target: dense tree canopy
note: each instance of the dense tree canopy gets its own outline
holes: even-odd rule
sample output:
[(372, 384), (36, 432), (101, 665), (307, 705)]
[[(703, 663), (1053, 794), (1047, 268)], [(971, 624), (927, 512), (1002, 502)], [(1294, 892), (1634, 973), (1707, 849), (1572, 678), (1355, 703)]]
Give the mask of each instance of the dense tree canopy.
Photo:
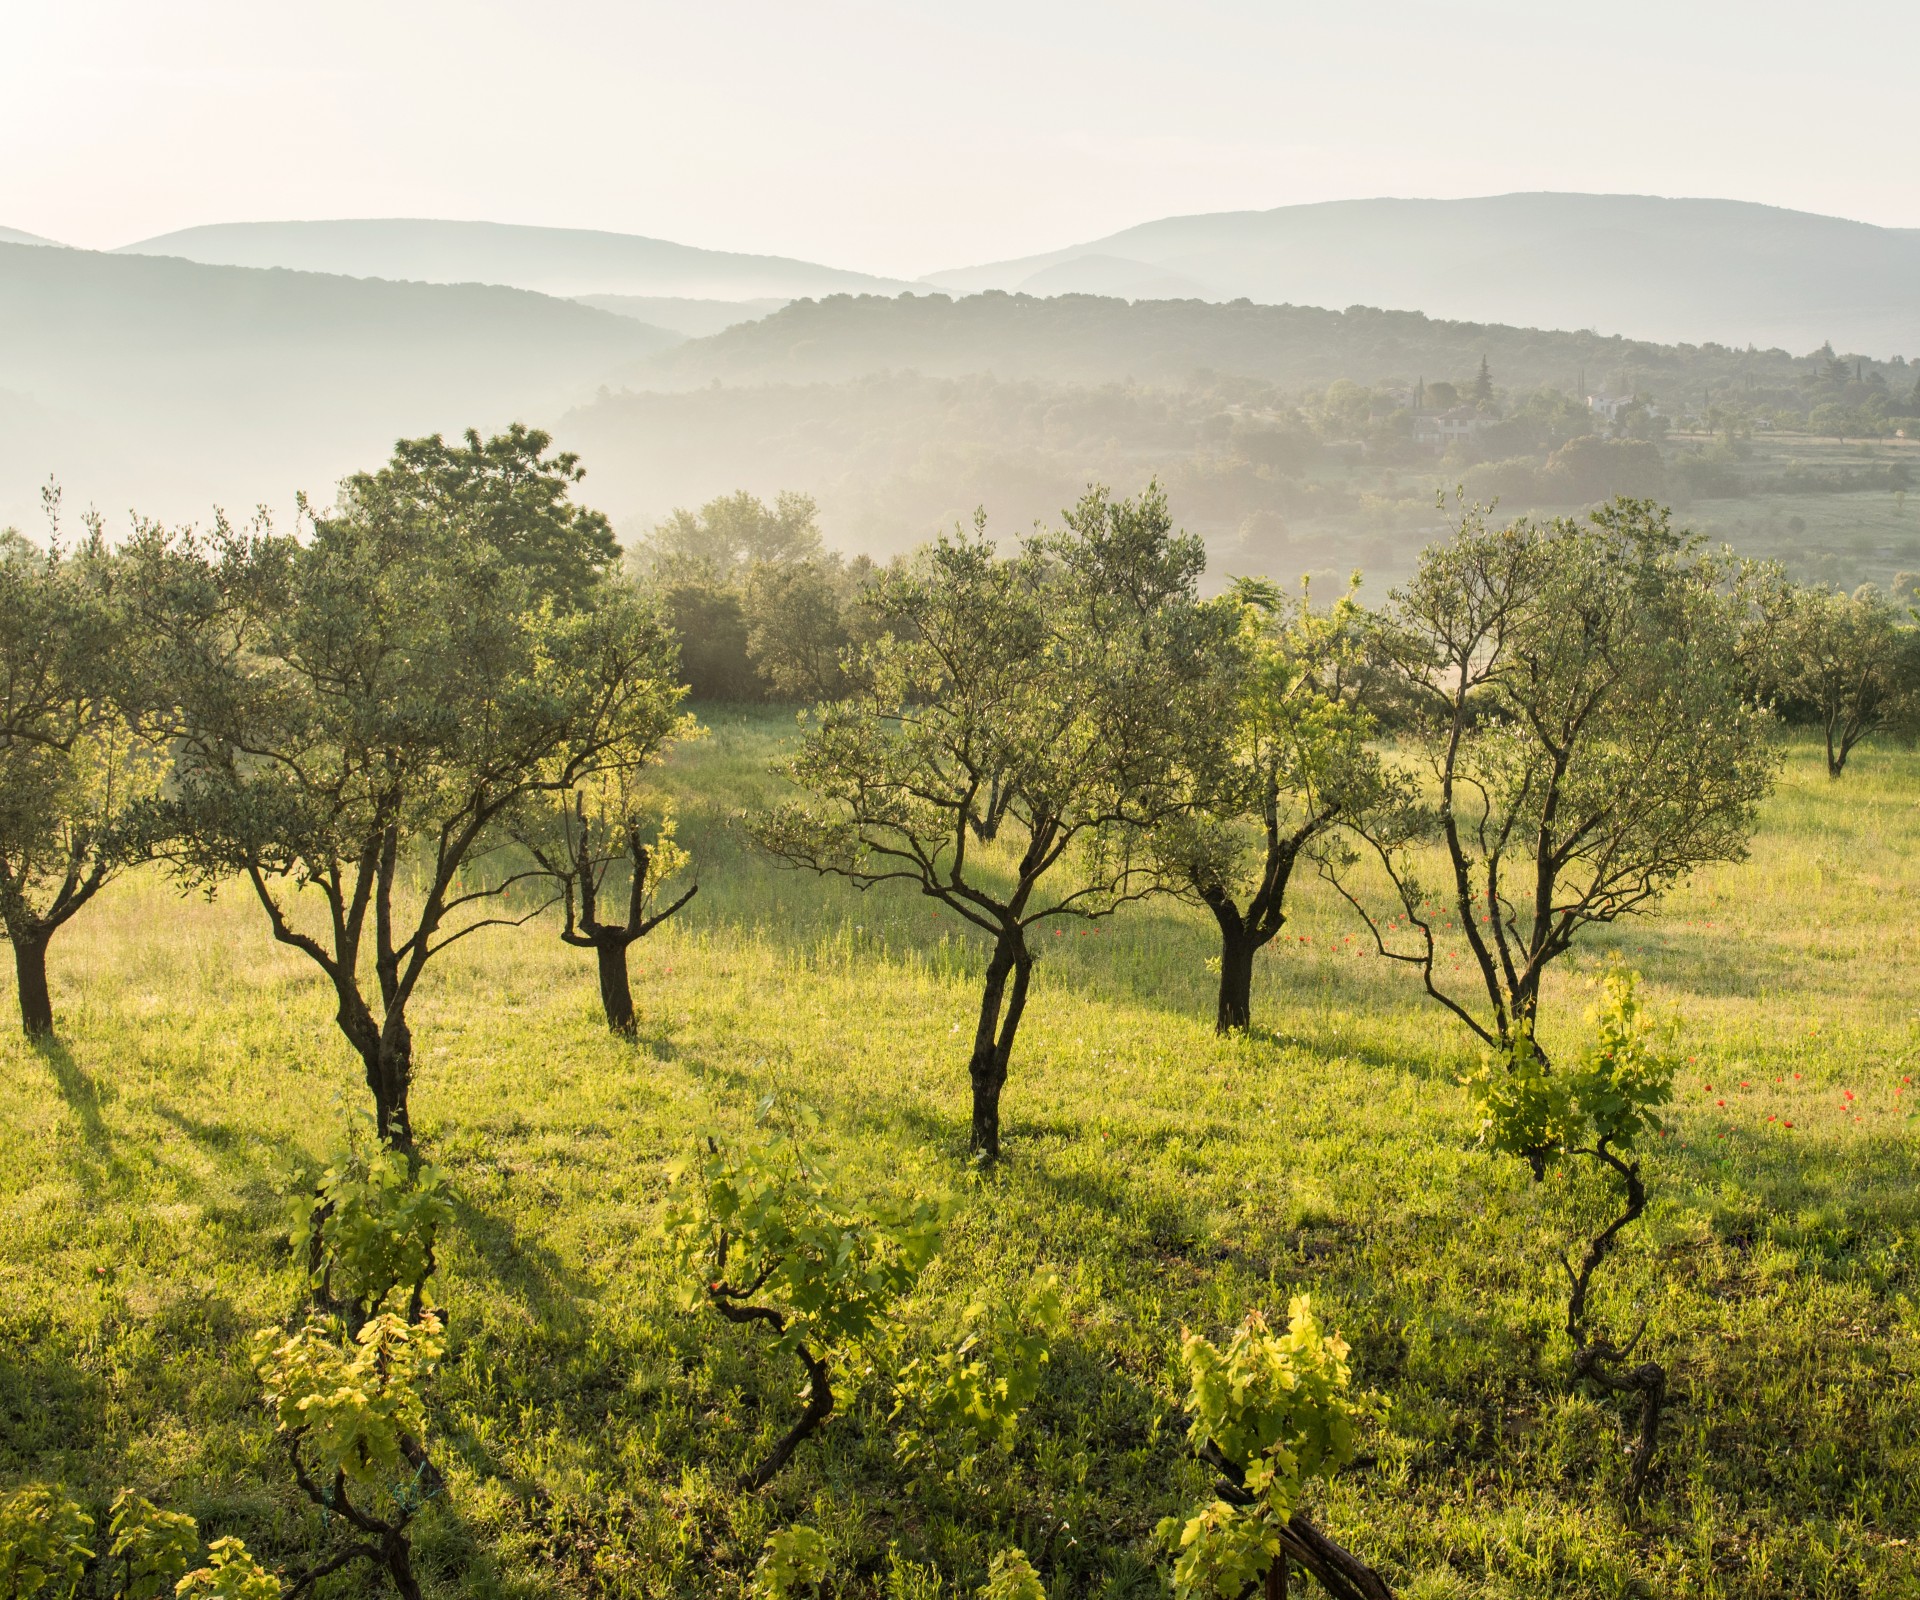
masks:
[(1761, 596), (1752, 657), (1759, 688), (1792, 720), (1812, 723), (1822, 731), (1829, 777), (1840, 778), (1857, 743), (1879, 730), (1909, 732), (1920, 714), (1920, 632), (1877, 590), (1867, 586), (1851, 595), (1821, 586), (1801, 587), (1778, 580)]

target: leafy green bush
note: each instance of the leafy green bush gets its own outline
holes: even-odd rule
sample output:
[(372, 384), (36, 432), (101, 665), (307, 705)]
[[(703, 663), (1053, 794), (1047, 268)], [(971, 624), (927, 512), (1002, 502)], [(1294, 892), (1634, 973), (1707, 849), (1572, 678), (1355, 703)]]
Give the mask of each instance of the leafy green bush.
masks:
[(704, 1155), (675, 1169), (675, 1192), (664, 1223), (694, 1283), (689, 1303), (705, 1302), (731, 1323), (763, 1325), (774, 1334), (774, 1350), (797, 1358), (808, 1374), (808, 1399), (804, 1414), (748, 1477), (749, 1487), (761, 1488), (784, 1466), (799, 1443), (824, 1423), (834, 1407), (828, 1362), (876, 1334), (895, 1303), (910, 1291), (941, 1241), (941, 1207), (929, 1200), (890, 1205), (857, 1202), (842, 1192), (837, 1176), (821, 1155), (782, 1130), (733, 1151), (709, 1137)]
[(49, 1589), (57, 1596), (73, 1595), (94, 1553), (85, 1543), (94, 1526), (92, 1518), (57, 1489), (41, 1484), (26, 1484), (0, 1502), (0, 1596), (7, 1600), (27, 1600)]
[(794, 1526), (771, 1534), (766, 1541), (764, 1552), (755, 1569), (751, 1591), (756, 1600), (788, 1600), (806, 1586), (823, 1584), (828, 1573), (825, 1542), (817, 1530), (806, 1526)]
[(384, 1306), (397, 1290), (406, 1292), (409, 1320), (417, 1320), (431, 1301), (427, 1287), (436, 1269), (435, 1246), (439, 1230), (453, 1215), (438, 1172), (428, 1165), (414, 1171), (406, 1154), (371, 1140), (350, 1142), (324, 1172), (313, 1196), (301, 1196), (291, 1204), (295, 1249), (307, 1251), (311, 1285), (323, 1305), (343, 1305), (361, 1318)]
[(283, 1591), (280, 1581), (262, 1568), (240, 1539), (228, 1537), (212, 1542), (208, 1566), (189, 1572), (180, 1582), (175, 1592), (183, 1600), (206, 1596), (208, 1600), (278, 1600)]
[(1022, 1550), (1014, 1548), (996, 1554), (990, 1563), (988, 1581), (978, 1592), (978, 1600), (1047, 1600), (1047, 1593), (1037, 1573)]
[(965, 1438), (972, 1447), (961, 1456), (955, 1470), (960, 1477), (971, 1473), (981, 1451), (1011, 1449), (1022, 1414), (1038, 1393), (1051, 1353), (1051, 1343), (1065, 1325), (1065, 1312), (1056, 1275), (1037, 1277), (1019, 1304), (973, 1302), (963, 1314), (964, 1334), (954, 1345), (933, 1355), (914, 1359), (903, 1368), (896, 1385), (893, 1419), (910, 1414), (917, 1425), (903, 1426), (896, 1436), (896, 1454), (905, 1462), (919, 1461), (934, 1452), (940, 1434)]
[(338, 1318), (313, 1318), (288, 1337), (271, 1328), (256, 1335), (254, 1364), (279, 1427), (295, 1442), (303, 1459), (325, 1479), (340, 1474), (350, 1483), (373, 1490), (414, 1469), (407, 1447), (424, 1433), (424, 1402), (421, 1386), (441, 1352), (439, 1319), (430, 1311), (415, 1325), (388, 1311), (371, 1318), (351, 1339)]
[(1177, 1597), (1237, 1596), (1279, 1559), (1306, 1483), (1330, 1476), (1353, 1456), (1353, 1421), (1372, 1410), (1370, 1401), (1350, 1393), (1349, 1347), (1336, 1335), (1323, 1333), (1305, 1295), (1291, 1300), (1286, 1333), (1275, 1334), (1260, 1311), (1250, 1312), (1223, 1351), (1199, 1333), (1183, 1334), (1180, 1360), (1188, 1382), (1189, 1437), (1201, 1459), (1220, 1469), (1233, 1496), (1220, 1496), (1190, 1519), (1166, 1518), (1159, 1531), (1177, 1556), (1173, 1577)]
[(1562, 1257), (1570, 1288), (1566, 1330), (1574, 1349), (1574, 1373), (1613, 1392), (1640, 1397), (1639, 1434), (1631, 1450), (1627, 1497), (1637, 1501), (1653, 1456), (1666, 1386), (1665, 1370), (1653, 1360), (1619, 1372), (1639, 1341), (1638, 1332), (1621, 1347), (1589, 1328), (1588, 1297), (1594, 1273), (1614, 1247), (1621, 1232), (1644, 1214), (1647, 1198), (1636, 1151), (1642, 1138), (1664, 1130), (1658, 1109), (1671, 1101), (1677, 1060), (1670, 1047), (1673, 1025), (1650, 1017), (1638, 995), (1638, 975), (1616, 968), (1605, 977), (1600, 1001), (1587, 1015), (1594, 1034), (1571, 1068), (1561, 1074), (1550, 1070), (1525, 1030), (1516, 1035), (1511, 1052), (1490, 1054), (1469, 1082), (1482, 1112), (1482, 1140), (1488, 1147), (1527, 1159), (1537, 1177), (1575, 1155), (1592, 1161), (1621, 1186), (1624, 1211), (1589, 1241), (1579, 1265)]
[[(422, 1441), (425, 1430), (424, 1385), (441, 1353), (441, 1325), (435, 1313), (426, 1309), (415, 1323), (390, 1310), (371, 1317), (354, 1335), (338, 1317), (314, 1317), (289, 1336), (270, 1328), (256, 1334), (254, 1363), (299, 1486), (313, 1503), (367, 1538), (317, 1566), (310, 1578), (363, 1559), (387, 1571), (406, 1600), (417, 1597), (406, 1528), (420, 1509), (443, 1485)], [(383, 1495), (391, 1507), (382, 1515), (373, 1510)]]
[(162, 1510), (127, 1489), (116, 1498), (112, 1508), (108, 1562), (121, 1564), (120, 1584), (115, 1591), (118, 1600), (159, 1600), (174, 1593), (199, 1551), (199, 1534), (194, 1518), (183, 1513)]

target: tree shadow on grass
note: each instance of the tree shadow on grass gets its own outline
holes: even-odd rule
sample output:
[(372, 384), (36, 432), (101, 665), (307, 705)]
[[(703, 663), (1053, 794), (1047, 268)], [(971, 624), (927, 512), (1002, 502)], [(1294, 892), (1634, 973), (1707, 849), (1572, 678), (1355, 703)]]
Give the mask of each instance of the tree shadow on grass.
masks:
[(102, 1114), (102, 1097), (98, 1082), (80, 1066), (67, 1045), (56, 1038), (44, 1038), (33, 1041), (32, 1049), (49, 1067), (61, 1096), (74, 1115), (84, 1142), (90, 1150), (101, 1156), (110, 1155), (112, 1148), (112, 1136)]
[(110, 1398), (107, 1382), (74, 1359), (55, 1329), (19, 1327), (0, 1334), (0, 1479), (11, 1481), (23, 1476), (72, 1477), (70, 1463), (84, 1463), (96, 1447)]

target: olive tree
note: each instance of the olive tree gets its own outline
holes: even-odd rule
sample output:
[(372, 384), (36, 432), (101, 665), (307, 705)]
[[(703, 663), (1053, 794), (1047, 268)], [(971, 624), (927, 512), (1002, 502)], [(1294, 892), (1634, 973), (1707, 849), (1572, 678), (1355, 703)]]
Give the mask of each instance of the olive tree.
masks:
[[(1390, 660), (1413, 717), (1406, 741), (1431, 786), (1420, 810), (1428, 844), (1437, 844), (1439, 883), (1430, 886), (1423, 870), (1435, 852), (1372, 836), (1398, 902), (1391, 919), (1368, 904), (1349, 873), (1335, 878), (1367, 922), (1380, 953), (1415, 968), (1429, 993), (1486, 1042), (1508, 1051), (1534, 1028), (1544, 972), (1589, 927), (1645, 910), (1702, 864), (1743, 858), (1776, 764), (1764, 713), (1744, 695), (1737, 656), (1745, 602), (1730, 587), (1731, 568), (1649, 502), (1619, 499), (1578, 520), (1489, 525), (1481, 508), (1468, 509), (1451, 539), (1425, 550), (1413, 580), (1392, 598)], [(1440, 970), (1443, 939), (1465, 947), (1461, 985)]]
[(885, 633), (848, 663), (853, 693), (814, 712), (788, 774), (812, 798), (777, 809), (755, 824), (760, 842), (781, 860), (866, 887), (897, 880), (940, 902), (984, 934), (989, 948), (969, 1067), (972, 1149), (989, 1161), (1000, 1153), (1000, 1097), (1033, 977), (1033, 931), (1050, 920), (1099, 918), (1162, 885), (1140, 837), (1188, 804), (1195, 732), (1213, 725), (1217, 656), (1238, 624), (1231, 609), (1196, 600), (1205, 551), (1197, 538), (1173, 533), (1163, 493), (1155, 485), (1133, 500), (1092, 489), (1053, 532), (1037, 534), (1007, 556), (985, 535), (984, 515), (878, 580), (869, 600)]
[[(13, 948), (22, 1027), (30, 1038), (51, 1038), (55, 1028), (46, 961), (51, 940), (121, 868), (146, 855), (145, 801), (152, 797), (161, 772), (157, 756), (137, 736), (126, 702), (136, 674), (128, 634), (116, 615), (111, 562), (95, 519), (76, 550), (61, 549), (56, 515), (48, 548), (40, 550), (12, 530), (0, 535), (0, 924)], [(49, 494), (49, 512), (57, 512), (57, 495)]]
[(1791, 720), (1812, 722), (1822, 730), (1829, 778), (1839, 779), (1856, 744), (1877, 731), (1910, 729), (1920, 708), (1920, 631), (1903, 623), (1898, 610), (1869, 585), (1852, 594), (1819, 586), (1803, 587), (1780, 583), (1760, 603), (1758, 670), (1764, 688)]
[(1218, 924), (1221, 943), (1216, 1027), (1221, 1033), (1250, 1027), (1254, 959), (1279, 933), (1286, 922), (1286, 894), (1302, 859), (1331, 860), (1337, 852), (1333, 831), (1345, 821), (1386, 827), (1386, 813), (1404, 802), (1403, 786), (1366, 743), (1375, 721), (1360, 692), (1368, 624), (1350, 592), (1325, 611), (1315, 611), (1306, 588), (1295, 598), (1264, 582), (1242, 580), (1233, 590), (1240, 628), (1233, 650), (1222, 653), (1221, 667), (1231, 678), (1221, 726), (1201, 754), (1198, 803), (1159, 830), (1155, 846), (1177, 894), (1206, 906)]
[(508, 846), (507, 819), (533, 795), (565, 793), (589, 774), (642, 759), (676, 716), (672, 644), (656, 614), (615, 576), (616, 546), (606, 519), (571, 499), (582, 472), (572, 455), (550, 455), (547, 435), (518, 427), (491, 439), (401, 441), (388, 465), (344, 480), (333, 510), (313, 514), (307, 539), (217, 525), (209, 538), (145, 528), (129, 548), (144, 620), (175, 700), (174, 860), (186, 879), (212, 888), (236, 875), (253, 890), (277, 939), (311, 959), (335, 990), (338, 1025), (363, 1064), (383, 1140), (412, 1150), (410, 1001), (431, 958), (477, 930), (534, 916), (511, 891), (544, 872)]
[(611, 1031), (631, 1040), (637, 1030), (629, 967), (630, 948), (683, 908), (699, 890), (696, 881), (667, 900), (665, 887), (686, 872), (690, 857), (677, 841), (671, 812), (652, 806), (637, 782), (637, 765), (592, 773), (564, 793), (538, 796), (533, 816), (515, 825), (515, 835), (559, 889), (564, 915), (560, 938), (569, 945), (595, 951), (603, 1013)]

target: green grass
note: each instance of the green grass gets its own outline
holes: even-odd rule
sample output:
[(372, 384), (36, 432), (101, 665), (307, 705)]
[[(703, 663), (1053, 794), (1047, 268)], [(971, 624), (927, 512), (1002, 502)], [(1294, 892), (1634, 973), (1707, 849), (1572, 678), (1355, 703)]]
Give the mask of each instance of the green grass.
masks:
[[(1600, 1281), (1599, 1314), (1622, 1335), (1642, 1318), (1676, 1395), (1646, 1508), (1625, 1514), (1617, 1412), (1569, 1388), (1558, 1253), (1604, 1201), (1585, 1178), (1531, 1185), (1521, 1164), (1481, 1153), (1456, 1074), (1474, 1059), (1463, 1031), (1357, 941), (1328, 895), (1306, 885), (1288, 943), (1263, 960), (1253, 1041), (1214, 1039), (1207, 921), (1167, 901), (1135, 908), (1096, 932), (1049, 939), (1005, 1099), (1008, 1161), (984, 1182), (967, 1173), (965, 1063), (981, 950), (923, 900), (780, 873), (747, 852), (732, 819), (773, 790), (764, 766), (790, 728), (782, 718), (726, 716), (671, 769), (703, 885), (689, 912), (635, 951), (639, 1047), (603, 1033), (590, 966), (546, 925), (476, 936), (446, 956), (419, 1001), (416, 1123), (458, 1209), (442, 1258), (451, 1343), (432, 1416), (451, 1491), (420, 1523), (421, 1564), (438, 1596), (740, 1596), (767, 1531), (803, 1518), (827, 1535), (840, 1596), (971, 1596), (994, 1548), (1022, 1544), (1059, 1596), (1156, 1595), (1154, 1523), (1198, 1500), (1206, 1479), (1181, 1459), (1172, 1353), (1183, 1324), (1210, 1332), (1307, 1290), (1393, 1409), (1318, 1511), (1411, 1596), (1905, 1596), (1920, 1593), (1920, 1340), (1917, 1124), (1907, 1117), (1920, 1023), (1909, 960), (1920, 875), (1920, 757), (1872, 749), (1834, 786), (1809, 748), (1794, 749), (1750, 862), (1704, 874), (1656, 916), (1590, 940), (1552, 986), (1547, 1039), (1570, 1038), (1595, 978), (1617, 949), (1686, 1025), (1674, 1130), (1647, 1162), (1655, 1209)], [(315, 972), (272, 944), (250, 900), (184, 901), (146, 876), (117, 886), (54, 947), (61, 1047), (0, 1046), (0, 1480), (61, 1479), (95, 1511), (128, 1484), (296, 1567), (320, 1531), (289, 1481), (245, 1357), (252, 1329), (290, 1316), (300, 1295), (278, 1191), (314, 1165), (365, 1098)], [(796, 1376), (741, 1331), (674, 1308), (675, 1283), (654, 1231), (667, 1165), (706, 1126), (742, 1130), (765, 1092), (805, 1101), (863, 1182), (953, 1195), (949, 1241), (909, 1308), (907, 1340), (924, 1344), (970, 1300), (1058, 1271), (1072, 1319), (1017, 1450), (959, 1483), (894, 1463), (884, 1384), (871, 1376), (766, 1495), (742, 1496), (733, 1480), (795, 1411)]]

